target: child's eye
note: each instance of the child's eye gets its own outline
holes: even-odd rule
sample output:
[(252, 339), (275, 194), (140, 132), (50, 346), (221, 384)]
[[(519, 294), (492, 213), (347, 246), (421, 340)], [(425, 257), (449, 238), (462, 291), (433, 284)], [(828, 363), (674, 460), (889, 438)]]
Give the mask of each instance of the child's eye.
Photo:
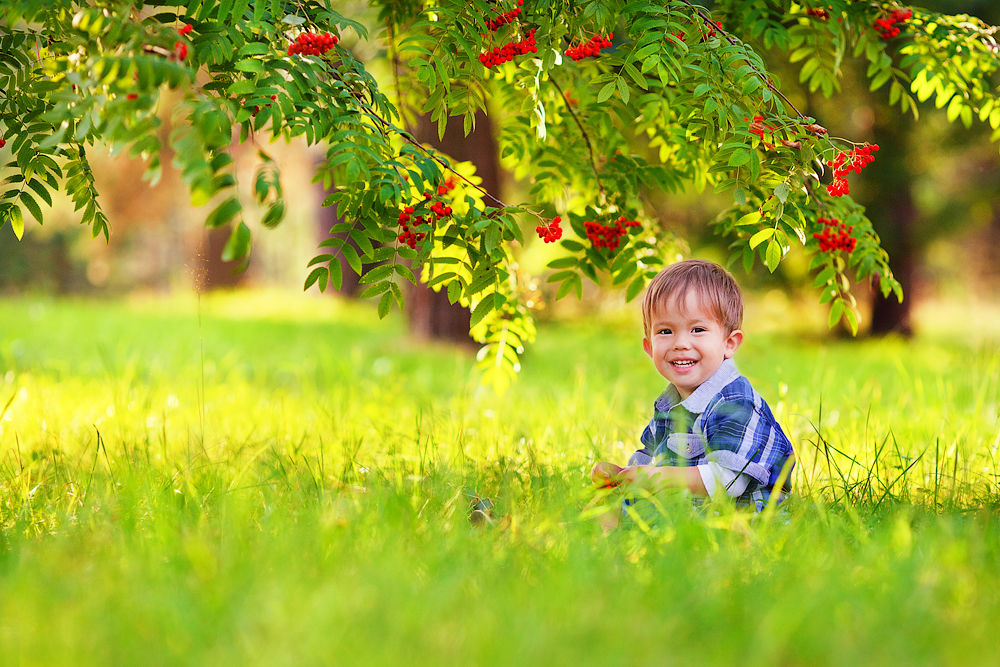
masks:
[(707, 329), (703, 327), (694, 327), (692, 332), (698, 333), (705, 332)]
[(657, 332), (660, 334), (663, 334), (668, 335), (672, 333), (670, 329), (661, 329)]

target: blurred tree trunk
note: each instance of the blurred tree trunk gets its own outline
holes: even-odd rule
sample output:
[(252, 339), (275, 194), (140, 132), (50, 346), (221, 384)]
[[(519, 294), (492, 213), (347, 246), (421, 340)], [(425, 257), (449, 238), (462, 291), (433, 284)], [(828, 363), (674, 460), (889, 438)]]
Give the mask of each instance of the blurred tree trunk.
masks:
[(984, 272), (994, 285), (1000, 285), (1000, 201), (994, 200), (991, 207), (992, 216), (987, 235), (986, 251), (988, 259)]
[[(414, 136), (418, 141), (431, 145), (457, 161), (468, 161), (473, 163), (482, 182), (481, 186), (493, 196), (499, 197), (499, 167), (498, 152), (490, 117), (480, 112), (476, 117), (475, 130), (466, 137), (460, 119), (453, 119), (448, 125), (443, 138), (439, 140), (437, 126), (428, 116), (420, 117)], [(457, 342), (469, 342), (470, 313), (467, 308), (449, 303), (445, 291), (436, 292), (422, 284), (410, 288), (407, 300), (407, 315), (411, 331), (420, 338), (446, 340)]]
[(913, 301), (914, 278), (917, 270), (919, 242), (915, 237), (918, 213), (912, 192), (913, 175), (909, 162), (909, 139), (913, 131), (913, 117), (881, 103), (874, 103), (874, 141), (881, 148), (877, 154), (876, 169), (867, 169), (865, 176), (870, 182), (869, 196), (859, 202), (864, 204), (875, 229), (890, 257), (890, 267), (903, 288), (904, 300), (900, 303), (893, 294), (885, 299), (878, 290), (874, 290), (871, 315), (871, 335), (897, 333), (907, 337), (912, 335), (911, 308)]
[(223, 251), (232, 231), (232, 226), (215, 229), (204, 229), (201, 238), (201, 247), (197, 259), (197, 273), (200, 277), (199, 286), (202, 291), (206, 291), (218, 289), (230, 289), (240, 286), (246, 281), (247, 273), (243, 271), (237, 271), (240, 263), (235, 261), (227, 262), (222, 260)]
[[(428, 116), (420, 117), (414, 135), (418, 141), (431, 145), (457, 161), (468, 161), (474, 164), (485, 190), (495, 196), (499, 196), (499, 164), (497, 147), (490, 118), (482, 113), (476, 116), (476, 129), (466, 138), (461, 122), (457, 120), (450, 121), (443, 139), (439, 140), (437, 126)], [(469, 343), (470, 314), (467, 308), (449, 302), (445, 291), (437, 292), (421, 284), (409, 288), (406, 300), (407, 316), (411, 332), (420, 338)], [(344, 221), (337, 215), (336, 206), (320, 207), (317, 223), (322, 238), (335, 237), (345, 238), (346, 234), (329, 234), (333, 224)], [(351, 297), (358, 295), (359, 277), (346, 263), (342, 261), (342, 286), (339, 295)], [(366, 265), (362, 268), (366, 271), (376, 265)], [(324, 198), (329, 192), (320, 191)]]

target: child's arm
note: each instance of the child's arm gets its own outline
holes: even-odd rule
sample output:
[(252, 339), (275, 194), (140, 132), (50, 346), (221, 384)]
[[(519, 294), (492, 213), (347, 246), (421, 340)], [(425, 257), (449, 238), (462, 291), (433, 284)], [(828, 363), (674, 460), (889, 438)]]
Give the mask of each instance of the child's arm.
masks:
[(669, 488), (686, 489), (695, 495), (707, 497), (708, 493), (699, 469), (695, 466), (678, 467), (672, 466), (655, 466), (649, 465), (621, 467), (609, 462), (599, 462), (593, 467), (591, 475), (592, 481), (598, 486), (616, 486), (624, 484), (633, 484), (638, 480), (641, 470), (649, 479), (654, 493)]

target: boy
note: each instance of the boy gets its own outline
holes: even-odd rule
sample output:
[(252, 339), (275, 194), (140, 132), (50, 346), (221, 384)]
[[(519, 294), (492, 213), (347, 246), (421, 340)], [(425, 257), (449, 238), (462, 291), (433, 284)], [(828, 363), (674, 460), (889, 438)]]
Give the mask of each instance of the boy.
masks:
[(794, 460), (792, 446), (766, 404), (738, 370), (732, 358), (742, 342), (743, 300), (734, 278), (720, 266), (703, 260), (688, 260), (671, 265), (659, 273), (648, 286), (642, 305), (644, 332), (643, 347), (657, 370), (670, 384), (654, 403), (654, 416), (640, 438), (644, 448), (634, 453), (625, 469), (607, 461), (595, 464), (590, 477), (598, 487), (635, 483), (640, 476), (647, 476), (654, 492), (668, 488), (686, 489), (696, 496), (731, 496), (739, 506), (754, 506), (759, 513), (765, 507), (787, 464), (782, 491), (790, 490), (788, 479)]

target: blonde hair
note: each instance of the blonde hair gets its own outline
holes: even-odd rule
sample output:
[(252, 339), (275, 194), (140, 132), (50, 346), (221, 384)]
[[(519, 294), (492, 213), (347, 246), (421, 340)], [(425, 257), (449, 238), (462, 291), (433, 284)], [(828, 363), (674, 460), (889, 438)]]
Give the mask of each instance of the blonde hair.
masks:
[(741, 327), (743, 316), (743, 300), (740, 288), (731, 274), (717, 264), (703, 260), (686, 260), (674, 264), (660, 271), (648, 285), (642, 303), (644, 334), (648, 338), (654, 312), (671, 304), (684, 308), (684, 297), (690, 290), (695, 293), (703, 306), (710, 310), (717, 320), (725, 329), (727, 335)]

